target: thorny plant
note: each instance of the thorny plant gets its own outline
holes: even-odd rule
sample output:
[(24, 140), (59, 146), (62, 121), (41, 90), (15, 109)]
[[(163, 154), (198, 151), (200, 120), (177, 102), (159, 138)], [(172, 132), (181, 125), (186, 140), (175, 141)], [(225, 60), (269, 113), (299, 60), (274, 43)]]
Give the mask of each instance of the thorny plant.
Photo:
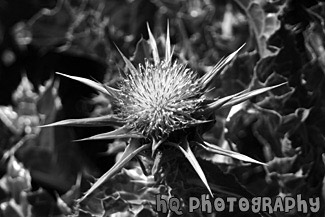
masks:
[[(213, 78), (220, 74), (226, 65), (231, 62), (242, 47), (217, 63), (211, 71), (200, 77), (193, 71), (180, 62), (172, 60), (173, 50), (170, 41), (168, 26), (167, 29), (164, 59), (160, 58), (156, 41), (148, 25), (149, 42), (153, 59), (146, 59), (144, 65), (140, 64), (137, 69), (119, 50), (128, 70), (121, 75), (123, 79), (118, 85), (118, 89), (84, 78), (57, 73), (83, 83), (94, 88), (109, 98), (114, 98), (113, 102), (118, 108), (114, 114), (94, 118), (74, 119), (60, 121), (46, 126), (115, 126), (116, 130), (86, 138), (81, 141), (90, 140), (128, 139), (128, 144), (121, 157), (110, 170), (98, 179), (79, 201), (81, 202), (97, 189), (104, 182), (120, 171), (130, 160), (145, 150), (151, 151), (151, 157), (155, 158), (157, 152), (160, 148), (169, 146), (179, 150), (191, 164), (211, 195), (213, 195), (205, 175), (192, 150), (197, 146), (211, 153), (223, 155), (251, 163), (264, 164), (245, 155), (232, 151), (224, 149), (216, 145), (209, 143), (203, 139), (200, 132), (201, 126), (216, 121), (213, 113), (218, 109), (232, 106), (260, 94), (282, 85), (262, 88), (255, 90), (245, 90), (236, 94), (220, 98), (206, 97), (211, 89), (211, 82)], [(189, 134), (195, 132), (195, 136)]]

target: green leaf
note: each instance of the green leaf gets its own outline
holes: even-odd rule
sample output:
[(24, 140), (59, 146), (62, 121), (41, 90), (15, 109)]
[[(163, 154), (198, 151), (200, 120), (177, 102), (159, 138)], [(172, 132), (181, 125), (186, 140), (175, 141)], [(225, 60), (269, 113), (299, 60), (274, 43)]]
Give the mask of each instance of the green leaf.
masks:
[(226, 156), (239, 160), (251, 163), (254, 163), (262, 165), (266, 165), (266, 164), (253, 159), (247, 156), (230, 150), (226, 150), (218, 146), (210, 144), (211, 143), (205, 142), (203, 144), (196, 142), (196, 144), (197, 144), (201, 147), (207, 151), (218, 154)]
[(108, 179), (110, 178), (118, 172), (134, 157), (139, 153), (144, 150), (150, 148), (150, 144), (141, 145), (137, 140), (133, 139), (132, 138), (129, 145), (127, 146), (120, 159), (116, 162), (112, 168), (99, 178), (85, 194), (78, 202), (80, 203), (81, 202), (85, 199), (96, 189)]
[(41, 126), (39, 127), (46, 127), (65, 126), (70, 126), (87, 127), (91, 127), (110, 126), (120, 126), (123, 121), (114, 115), (104, 115), (106, 116), (94, 117), (78, 119), (72, 119), (64, 120), (49, 124)]
[(121, 127), (113, 131), (105, 133), (99, 134), (86, 138), (74, 141), (81, 141), (98, 140), (105, 140), (123, 138), (143, 138), (143, 135), (139, 134), (140, 133), (133, 132), (129, 129), (125, 127)]
[(191, 150), (187, 141), (184, 141), (181, 147), (180, 145), (173, 143), (168, 143), (182, 152), (191, 164), (208, 190), (211, 196), (213, 197), (213, 194), (209, 186), (208, 182), (204, 173), (196, 158)]

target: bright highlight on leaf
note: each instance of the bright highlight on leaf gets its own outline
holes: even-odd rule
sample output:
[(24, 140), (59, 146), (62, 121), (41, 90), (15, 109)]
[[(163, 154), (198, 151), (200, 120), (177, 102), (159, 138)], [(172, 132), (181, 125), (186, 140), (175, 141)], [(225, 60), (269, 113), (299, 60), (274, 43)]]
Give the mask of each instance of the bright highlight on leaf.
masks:
[[(282, 84), (250, 91), (247, 90), (212, 101), (206, 99), (207, 89), (213, 78), (219, 74), (235, 57), (244, 45), (227, 57), (218, 62), (211, 71), (201, 77), (183, 64), (177, 61), (172, 62), (172, 50), (170, 42), (169, 29), (167, 28), (167, 36), (165, 46), (165, 58), (160, 58), (156, 41), (148, 25), (149, 38), (148, 42), (151, 49), (152, 59), (148, 59), (136, 68), (128, 58), (117, 48), (123, 59), (127, 69), (123, 74), (123, 79), (118, 85), (118, 89), (113, 88), (85, 78), (58, 73), (58, 74), (83, 83), (103, 93), (108, 97), (113, 98), (113, 102), (118, 108), (116, 114), (93, 118), (88, 118), (77, 120), (66, 120), (51, 124), (46, 126), (115, 126), (116, 130), (104, 133), (80, 140), (78, 141), (125, 138), (130, 139), (130, 143), (125, 150), (121, 159), (88, 190), (81, 200), (82, 201), (104, 182), (117, 172), (137, 154), (146, 149), (152, 152), (153, 158), (158, 149), (167, 144), (172, 144), (168, 141), (171, 133), (181, 130), (183, 133), (187, 129), (211, 122), (211, 113), (218, 109), (235, 105), (255, 96), (281, 86)], [(181, 152), (190, 163), (212, 196), (213, 195), (203, 171), (189, 145), (190, 142), (211, 153), (223, 155), (242, 161), (264, 165), (265, 164), (242, 154), (227, 150), (206, 142), (189, 141), (185, 138), (180, 138), (181, 143), (172, 145)]]

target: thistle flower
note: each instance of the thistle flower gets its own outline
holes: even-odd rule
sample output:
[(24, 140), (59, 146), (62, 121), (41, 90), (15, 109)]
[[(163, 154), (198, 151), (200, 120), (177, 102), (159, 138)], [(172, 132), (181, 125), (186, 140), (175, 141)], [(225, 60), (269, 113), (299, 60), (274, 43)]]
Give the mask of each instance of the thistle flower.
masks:
[(121, 92), (119, 96), (118, 104), (120, 108), (120, 117), (127, 120), (130, 127), (145, 136), (161, 138), (167, 136), (171, 132), (178, 129), (185, 128), (198, 121), (192, 116), (204, 100), (204, 94), (194, 72), (186, 68), (184, 64), (180, 64), (176, 61), (172, 64), (164, 60), (155, 65), (151, 64), (148, 60), (143, 67), (142, 64), (136, 74), (128, 74), (126, 79), (120, 85)]
[[(149, 40), (148, 42), (152, 50), (153, 61), (146, 60), (144, 65), (140, 64), (137, 69), (119, 50), (128, 70), (124, 72), (123, 79), (118, 85), (118, 89), (84, 78), (57, 73), (61, 75), (76, 80), (94, 88), (108, 97), (113, 98), (118, 109), (116, 114), (93, 118), (78, 119), (66, 120), (51, 124), (46, 126), (114, 126), (118, 128), (113, 131), (93, 136), (82, 140), (95, 140), (125, 138), (130, 138), (129, 143), (124, 152), (120, 160), (107, 172), (101, 177), (97, 181), (86, 193), (80, 201), (84, 199), (106, 180), (111, 177), (116, 173), (137, 154), (146, 149), (151, 149), (153, 155), (160, 146), (166, 144), (173, 146), (181, 151), (191, 164), (211, 194), (212, 195), (208, 182), (186, 139), (178, 145), (168, 141), (168, 136), (175, 131), (199, 125), (211, 121), (208, 114), (220, 108), (232, 106), (271, 89), (281, 85), (274, 86), (251, 91), (245, 91), (229, 96), (215, 100), (207, 99), (208, 87), (211, 81), (236, 55), (243, 46), (233, 53), (216, 64), (211, 71), (200, 77), (193, 71), (177, 61), (172, 62), (172, 49), (169, 37), (169, 29), (167, 26), (167, 32), (165, 54), (164, 58), (160, 59), (156, 42), (148, 25)], [(223, 149), (219, 147), (204, 141), (196, 141), (195, 144), (211, 152), (224, 155), (241, 160), (253, 163), (264, 164), (239, 153)]]

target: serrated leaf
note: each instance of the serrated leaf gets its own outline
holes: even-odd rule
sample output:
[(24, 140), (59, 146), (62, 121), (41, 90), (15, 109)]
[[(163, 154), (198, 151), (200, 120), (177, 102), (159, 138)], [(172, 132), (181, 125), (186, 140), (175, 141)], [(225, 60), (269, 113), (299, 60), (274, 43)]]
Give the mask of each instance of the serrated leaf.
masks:
[(227, 150), (215, 145), (213, 145), (207, 142), (204, 142), (204, 145), (200, 143), (195, 143), (207, 151), (218, 154), (226, 156), (239, 160), (251, 163), (254, 163), (262, 165), (266, 165), (266, 164), (253, 159), (245, 155), (241, 154), (240, 153), (229, 150)]
[(106, 116), (94, 117), (78, 119), (72, 119), (64, 120), (49, 124), (41, 126), (39, 127), (46, 127), (65, 126), (70, 126), (87, 127), (91, 127), (110, 126), (119, 126), (123, 121), (114, 115), (104, 115)]
[(188, 160), (193, 167), (196, 172), (197, 173), (204, 184), (212, 197), (213, 197), (213, 194), (211, 190), (205, 175), (195, 156), (191, 150), (187, 141), (185, 141), (182, 145), (182, 146), (177, 144), (171, 143), (169, 144), (176, 148), (180, 150)]
[(140, 133), (133, 132), (129, 129), (125, 127), (121, 127), (113, 131), (105, 133), (99, 134), (86, 138), (74, 141), (81, 141), (98, 140), (107, 140), (111, 139), (128, 138), (143, 138), (143, 135), (139, 134)]
[(144, 150), (150, 148), (150, 144), (141, 145), (137, 140), (132, 139), (129, 144), (126, 148), (121, 157), (114, 165), (112, 168), (99, 178), (85, 194), (79, 201), (80, 202), (81, 202), (85, 199), (96, 189), (108, 179), (110, 178), (118, 172), (133, 158), (139, 153)]
[(107, 217), (111, 216), (116, 213), (128, 213), (128, 211), (129, 205), (127, 201), (120, 197), (120, 195), (116, 196), (109, 196), (102, 200), (103, 207), (105, 211), (104, 215), (101, 217)]
[[(103, 207), (106, 212), (106, 215), (115, 213), (120, 212), (130, 212), (135, 215), (136, 213), (140, 212), (143, 208), (147, 207), (150, 209), (152, 205), (156, 204), (156, 195), (165, 193), (159, 190), (159, 186), (157, 186), (153, 176), (147, 176), (143, 174), (141, 168), (136, 167), (132, 169), (127, 169), (123, 168), (119, 173), (115, 175), (105, 183), (105, 192), (109, 192), (102, 201)], [(95, 194), (92, 198), (96, 197)]]

